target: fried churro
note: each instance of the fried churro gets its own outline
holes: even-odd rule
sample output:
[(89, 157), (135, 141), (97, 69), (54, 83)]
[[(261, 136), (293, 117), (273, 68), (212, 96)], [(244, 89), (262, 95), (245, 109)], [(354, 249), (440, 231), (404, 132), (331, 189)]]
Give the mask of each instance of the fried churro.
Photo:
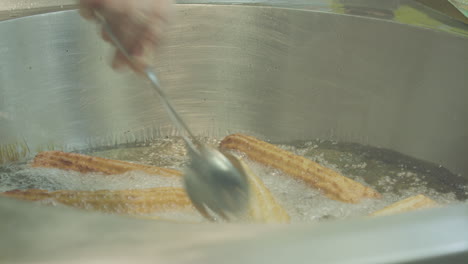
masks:
[[(138, 215), (155, 213), (169, 210), (174, 211), (193, 209), (191, 202), (182, 188), (168, 187), (127, 190), (109, 190), (87, 191), (63, 190), (51, 192), (44, 190), (34, 189), (9, 191), (0, 194), (2, 196), (32, 201), (47, 201), (84, 209), (131, 215)], [(106, 174), (123, 173), (133, 169), (160, 175), (162, 170), (168, 176), (177, 176), (182, 175), (179, 171), (156, 167), (100, 158), (79, 154), (75, 154), (56, 151), (38, 153), (31, 166), (38, 167), (44, 167), (76, 171), (84, 173), (95, 172)], [(244, 162), (240, 162), (247, 173), (252, 195), (250, 202), (248, 219), (254, 222), (269, 223), (284, 223), (289, 222), (289, 216), (282, 206), (278, 204), (274, 197), (264, 185), (260, 178), (253, 173)]]
[(234, 150), (239, 151), (244, 153), (252, 160), (274, 168), (278, 169), (295, 178), (303, 181), (310, 185), (323, 191), (326, 196), (332, 199), (349, 203), (357, 203), (366, 198), (378, 198), (382, 196), (371, 188), (367, 187), (315, 162), (282, 149), (271, 144), (243, 134), (236, 134), (225, 137), (220, 144), (220, 149)]
[(45, 151), (36, 155), (31, 165), (33, 167), (42, 167), (76, 171), (82, 173), (100, 173), (108, 175), (121, 174), (131, 171), (141, 171), (148, 174), (164, 176), (170, 177), (175, 176), (182, 176), (181, 172), (176, 170), (147, 165), (139, 164), (116, 160), (73, 153), (68, 153), (60, 151)]
[(264, 184), (260, 178), (241, 160), (241, 163), (247, 175), (251, 190), (251, 194), (249, 208), (249, 219), (255, 222), (266, 223), (290, 223), (290, 217), (284, 208), (277, 202), (275, 198)]
[(37, 189), (19, 190), (8, 191), (0, 194), (0, 196), (32, 201), (43, 201), (53, 203), (58, 203), (69, 206), (84, 209), (112, 213), (132, 215), (149, 214), (160, 212), (188, 210), (195, 210), (192, 205), (183, 188), (169, 187), (159, 187), (157, 188), (127, 190), (109, 190), (83, 191), (69, 190), (51, 191)]
[(436, 207), (438, 204), (433, 200), (421, 194), (410, 197), (392, 204), (370, 214), (370, 216), (382, 216), (389, 215), (411, 211), (420, 209), (431, 208)]

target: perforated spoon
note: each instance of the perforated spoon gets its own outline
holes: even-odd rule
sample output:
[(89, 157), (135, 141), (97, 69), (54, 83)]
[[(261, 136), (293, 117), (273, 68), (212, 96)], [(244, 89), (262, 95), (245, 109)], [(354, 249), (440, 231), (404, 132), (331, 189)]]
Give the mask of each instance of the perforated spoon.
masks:
[[(151, 82), (152, 86), (159, 96), (172, 121), (180, 132), (188, 148), (188, 152), (190, 157), (190, 162), (185, 171), (184, 180), (186, 191), (193, 204), (200, 213), (209, 220), (216, 220), (220, 217), (227, 220), (231, 220), (244, 217), (249, 199), (249, 186), (246, 174), (242, 166), (236, 158), (228, 154), (224, 154), (219, 151), (200, 142), (195, 138), (186, 124), (174, 109), (164, 92), (161, 88), (157, 77), (151, 66), (147, 67), (144, 72), (145, 76)], [(111, 39), (114, 44), (130, 63), (135, 65), (134, 61), (127, 51), (115, 35), (104, 17), (100, 13), (94, 12), (97, 18)]]

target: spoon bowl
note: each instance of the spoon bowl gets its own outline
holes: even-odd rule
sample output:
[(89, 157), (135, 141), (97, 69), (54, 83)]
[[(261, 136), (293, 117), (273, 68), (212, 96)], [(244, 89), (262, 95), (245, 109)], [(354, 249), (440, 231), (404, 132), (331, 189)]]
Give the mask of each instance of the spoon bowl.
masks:
[(191, 160), (189, 165), (186, 169), (184, 180), (186, 190), (189, 197), (199, 212), (207, 218), (211, 220), (216, 220), (217, 216), (213, 216), (208, 212), (210, 211), (226, 220), (231, 220), (237, 218), (242, 218), (246, 210), (249, 199), (249, 188), (247, 176), (242, 166), (235, 156), (225, 153), (223, 153), (213, 148), (203, 145), (199, 149), (199, 154), (190, 150)]

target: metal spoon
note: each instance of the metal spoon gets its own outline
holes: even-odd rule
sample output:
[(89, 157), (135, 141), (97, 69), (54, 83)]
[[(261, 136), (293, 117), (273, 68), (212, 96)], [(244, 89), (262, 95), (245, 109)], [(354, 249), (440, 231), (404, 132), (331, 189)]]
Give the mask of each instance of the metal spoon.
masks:
[[(191, 159), (188, 167), (185, 172), (184, 179), (185, 187), (188, 195), (194, 205), (201, 214), (208, 219), (213, 220), (217, 219), (216, 214), (224, 219), (229, 220), (243, 217), (249, 200), (249, 187), (246, 174), (238, 160), (231, 155), (222, 153), (215, 149), (201, 143), (195, 138), (188, 127), (175, 110), (161, 88), (157, 76), (151, 67), (147, 67), (144, 72), (146, 76), (161, 99), (165, 108), (174, 124), (181, 133), (184, 140), (188, 147), (188, 152)], [(102, 25), (114, 44), (131, 63), (135, 63), (132, 58), (115, 35), (104, 17), (100, 13), (95, 12), (96, 17)], [(214, 217), (210, 212), (215, 213)]]

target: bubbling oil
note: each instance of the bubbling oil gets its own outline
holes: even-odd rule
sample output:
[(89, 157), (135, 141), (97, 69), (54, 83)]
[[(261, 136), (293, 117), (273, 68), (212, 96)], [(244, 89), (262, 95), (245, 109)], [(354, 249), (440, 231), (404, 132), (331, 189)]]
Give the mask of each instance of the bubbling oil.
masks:
[[(394, 151), (365, 146), (359, 144), (317, 140), (276, 144), (282, 148), (315, 161), (365, 185), (372, 187), (382, 194), (382, 199), (367, 199), (358, 204), (349, 204), (329, 199), (319, 191), (291, 177), (276, 169), (270, 168), (249, 160), (245, 161), (255, 174), (259, 176), (267, 187), (289, 214), (292, 222), (313, 222), (334, 219), (343, 219), (367, 215), (390, 204), (414, 195), (424, 194), (441, 205), (468, 201), (468, 180), (460, 175), (456, 175), (441, 166), (409, 157)], [(28, 189), (33, 188), (53, 191), (58, 190), (101, 190), (136, 189), (158, 187), (183, 187), (181, 179), (152, 175), (134, 171), (120, 175), (84, 174), (56, 169), (32, 168), (25, 164), (0, 168), (0, 192), (15, 189)], [(136, 146), (90, 151), (85, 154), (107, 158), (182, 170), (187, 162), (186, 148), (182, 139), (178, 137), (168, 137), (156, 140), (144, 146)], [(159, 219), (170, 219), (183, 222), (199, 222), (204, 221), (197, 212), (178, 212), (160, 213), (143, 217)], [(218, 140), (211, 138), (199, 138), (202, 142), (215, 146), (219, 144)]]

